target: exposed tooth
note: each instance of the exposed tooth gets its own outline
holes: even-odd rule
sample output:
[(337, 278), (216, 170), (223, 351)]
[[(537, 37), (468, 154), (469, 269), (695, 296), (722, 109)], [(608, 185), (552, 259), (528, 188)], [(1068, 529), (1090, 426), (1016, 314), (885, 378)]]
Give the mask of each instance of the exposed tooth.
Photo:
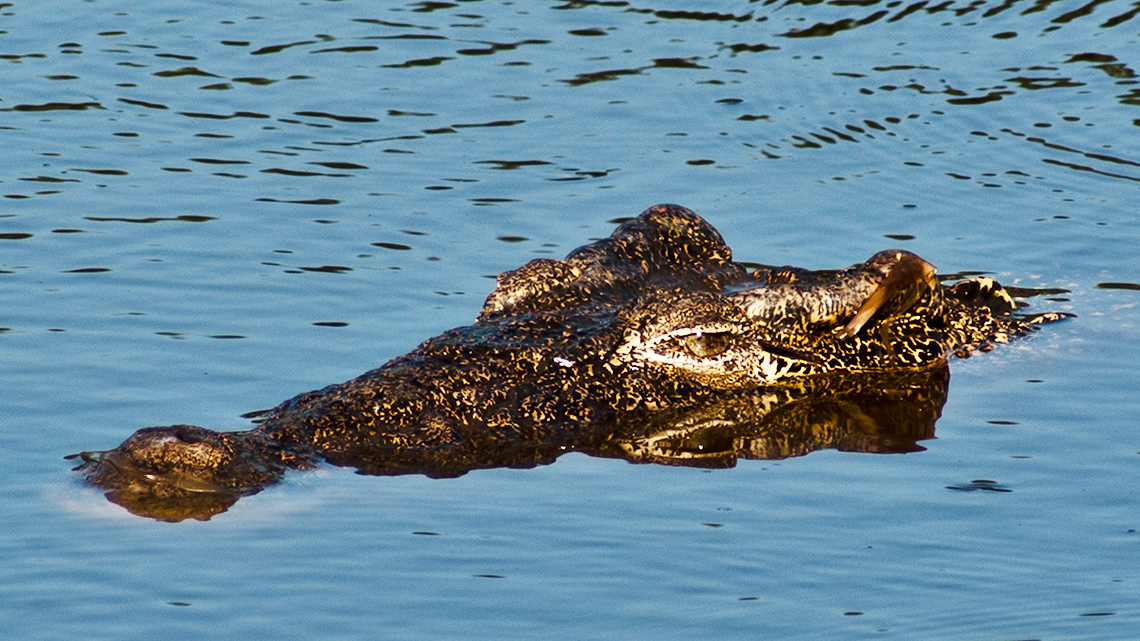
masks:
[(892, 266), (889, 274), (864, 301), (855, 315), (838, 333), (841, 338), (853, 338), (872, 316), (893, 296), (911, 284), (930, 281), (936, 272), (935, 266), (917, 256), (907, 257), (903, 256)]

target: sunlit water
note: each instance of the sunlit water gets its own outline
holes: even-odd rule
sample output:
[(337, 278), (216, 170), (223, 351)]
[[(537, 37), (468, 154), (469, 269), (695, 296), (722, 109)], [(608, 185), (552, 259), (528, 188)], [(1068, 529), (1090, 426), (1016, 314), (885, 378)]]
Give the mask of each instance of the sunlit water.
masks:
[[(420, 2), (400, 6), (348, 1), (213, 3), (43, 2), (0, 5), (0, 476), (0, 621), (5, 635), (24, 639), (265, 638), (756, 638), (1120, 639), (1140, 636), (1140, 403), (1136, 401), (1140, 234), (1140, 10), (1131, 2), (1000, 1), (960, 2)], [(713, 471), (636, 465), (572, 455), (539, 469), (480, 471), (455, 480), (361, 477), (335, 467), (296, 475), (208, 522), (159, 523), (134, 517), (77, 483), (62, 455), (114, 446), (139, 426), (188, 422), (219, 429), (242, 429), (241, 414), (362, 373), (446, 328), (471, 323), (496, 274), (540, 255), (561, 256), (657, 201), (688, 205), (717, 225), (741, 260), (825, 269), (849, 265), (891, 245), (915, 251), (947, 273), (985, 270), (1011, 285), (1069, 289), (1033, 305), (1079, 316), (1008, 348), (954, 363), (950, 397), (926, 452), (890, 456), (828, 452)]]

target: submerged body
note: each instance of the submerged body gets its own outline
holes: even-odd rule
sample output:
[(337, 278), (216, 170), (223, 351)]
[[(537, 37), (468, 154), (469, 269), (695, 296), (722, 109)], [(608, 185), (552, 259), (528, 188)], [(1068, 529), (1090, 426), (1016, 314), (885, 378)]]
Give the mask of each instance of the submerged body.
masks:
[[(350, 381), (298, 396), (263, 414), (255, 430), (221, 433), (189, 425), (141, 429), (113, 451), (80, 453), (87, 479), (133, 511), (171, 520), (214, 513), (276, 481), (286, 470), (310, 467), (322, 460), (370, 474), (418, 473), (451, 477), (481, 467), (536, 465), (571, 449), (641, 461), (708, 464), (710, 451), (732, 450), (736, 455), (793, 455), (798, 447), (765, 445), (775, 423), (814, 435), (803, 439), (807, 450), (843, 442), (833, 432), (864, 424), (867, 413), (834, 400), (865, 397), (896, 408), (881, 413), (907, 436), (894, 446), (868, 445), (903, 452), (930, 435), (945, 395), (946, 359), (1009, 340), (1054, 317), (1016, 318), (1014, 301), (994, 282), (984, 278), (944, 287), (928, 262), (900, 249), (881, 252), (863, 264), (831, 274), (784, 268), (751, 272), (735, 261), (719, 233), (692, 211), (660, 204), (619, 227), (611, 237), (577, 249), (564, 260), (539, 259), (501, 276), (474, 324), (435, 336), (407, 354)], [(676, 444), (697, 434), (722, 440), (722, 448), (703, 444), (696, 450)]]

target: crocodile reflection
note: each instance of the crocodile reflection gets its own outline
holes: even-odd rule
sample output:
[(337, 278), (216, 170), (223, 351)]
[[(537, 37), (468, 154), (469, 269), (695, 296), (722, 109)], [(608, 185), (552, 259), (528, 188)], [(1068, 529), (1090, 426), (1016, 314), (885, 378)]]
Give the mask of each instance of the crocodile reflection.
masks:
[(828, 380), (813, 380), (814, 385), (756, 390), (696, 409), (677, 417), (661, 417), (642, 428), (640, 436), (621, 434), (605, 441), (590, 455), (620, 458), (633, 462), (712, 468), (733, 467), (738, 459), (773, 460), (801, 456), (820, 449), (870, 453), (906, 453), (924, 450), (919, 441), (931, 439), (948, 392), (949, 370), (946, 364), (919, 371), (865, 374), (857, 377), (838, 375)]
[(917, 442), (931, 437), (948, 389), (947, 359), (1006, 342), (1059, 315), (1020, 316), (1010, 295), (989, 278), (942, 285), (930, 264), (909, 252), (888, 249), (860, 265), (832, 273), (781, 268), (750, 271), (733, 259), (719, 233), (693, 212), (673, 205), (658, 205), (619, 227), (612, 236), (575, 250), (564, 260), (539, 259), (501, 276), (474, 324), (431, 338), (411, 352), (353, 380), (300, 395), (259, 416), (257, 428), (243, 432), (217, 432), (189, 425), (140, 429), (114, 450), (78, 453), (84, 478), (133, 513), (164, 520), (205, 519), (280, 479), (287, 470), (311, 468), (322, 461), (372, 475), (419, 474), (443, 478), (490, 467), (528, 467), (549, 463), (568, 451), (654, 463), (727, 467), (740, 458), (783, 458), (825, 448), (873, 452), (905, 452), (921, 449)]

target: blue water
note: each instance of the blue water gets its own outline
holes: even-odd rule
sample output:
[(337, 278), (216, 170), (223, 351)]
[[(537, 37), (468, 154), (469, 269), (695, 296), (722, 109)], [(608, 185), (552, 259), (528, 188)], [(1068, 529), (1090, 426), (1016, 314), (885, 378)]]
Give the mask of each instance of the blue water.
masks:
[[(1118, 639), (1140, 637), (1140, 440), (1137, 399), (1140, 213), (1140, 10), (1126, 1), (838, 2), (415, 2), (42, 2), (0, 6), (0, 505), (0, 625), (14, 639), (263, 638), (547, 638)], [(1032, 305), (1078, 315), (1025, 341), (954, 363), (949, 399), (926, 451), (902, 456), (825, 452), (713, 471), (632, 464), (574, 454), (536, 470), (482, 470), (454, 480), (362, 477), (334, 467), (299, 474), (205, 522), (160, 523), (135, 517), (78, 483), (63, 455), (112, 447), (140, 426), (188, 422), (222, 430), (247, 427), (240, 415), (366, 371), (445, 329), (471, 323), (496, 274), (539, 256), (561, 256), (656, 202), (679, 202), (711, 220), (743, 261), (839, 268), (895, 245), (916, 252), (947, 273), (984, 270), (1009, 285), (1068, 289)]]

